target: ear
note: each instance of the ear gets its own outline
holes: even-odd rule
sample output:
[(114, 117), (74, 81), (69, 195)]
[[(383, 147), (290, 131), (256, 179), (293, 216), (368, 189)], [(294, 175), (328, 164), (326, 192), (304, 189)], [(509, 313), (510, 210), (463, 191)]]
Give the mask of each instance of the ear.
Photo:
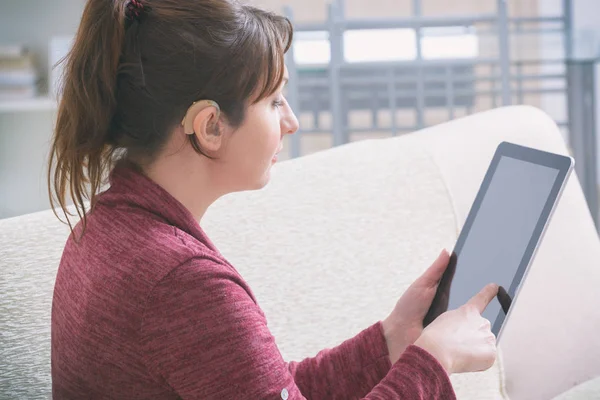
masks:
[(218, 151), (222, 144), (222, 138), (219, 121), (220, 113), (220, 108), (216, 102), (209, 100), (202, 100), (192, 104), (188, 110), (182, 122), (185, 135), (195, 135), (201, 147), (202, 148), (212, 152)]

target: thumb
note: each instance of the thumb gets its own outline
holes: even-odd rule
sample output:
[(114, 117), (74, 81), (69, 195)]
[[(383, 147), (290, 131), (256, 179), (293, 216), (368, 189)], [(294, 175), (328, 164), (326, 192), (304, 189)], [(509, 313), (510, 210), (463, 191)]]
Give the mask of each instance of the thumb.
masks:
[(447, 268), (449, 264), (450, 258), (448, 251), (444, 249), (438, 257), (430, 267), (424, 272), (422, 276), (418, 279), (420, 284), (432, 287), (437, 286)]

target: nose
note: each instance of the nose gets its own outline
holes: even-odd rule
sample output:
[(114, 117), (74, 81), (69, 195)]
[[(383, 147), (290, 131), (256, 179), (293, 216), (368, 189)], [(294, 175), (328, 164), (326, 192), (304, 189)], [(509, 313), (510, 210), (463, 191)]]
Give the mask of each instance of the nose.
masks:
[(299, 122), (296, 116), (287, 103), (286, 105), (286, 111), (281, 121), (281, 127), (282, 135), (294, 134), (299, 128)]

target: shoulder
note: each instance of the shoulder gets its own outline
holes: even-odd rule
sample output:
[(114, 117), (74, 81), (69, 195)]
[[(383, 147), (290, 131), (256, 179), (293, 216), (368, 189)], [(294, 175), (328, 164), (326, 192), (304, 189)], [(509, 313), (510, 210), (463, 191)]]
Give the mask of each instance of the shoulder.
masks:
[(226, 331), (234, 327), (246, 333), (266, 329), (265, 315), (258, 305), (248, 285), (231, 266), (211, 259), (195, 257), (174, 268), (158, 282), (154, 286), (148, 295), (143, 308), (141, 330), (141, 337), (157, 350), (160, 346), (160, 339), (166, 331), (188, 343), (202, 341), (206, 344), (221, 342)]
[(221, 255), (207, 243), (191, 235), (144, 210), (128, 207), (108, 207), (100, 205), (88, 219), (84, 234), (79, 244), (70, 239), (66, 250), (93, 260), (97, 258), (102, 260), (102, 264), (111, 264), (123, 270), (131, 270), (137, 276), (143, 275), (149, 284), (157, 283), (176, 269), (184, 270), (190, 260), (190, 265), (219, 266), (228, 264)]
[(147, 307), (151, 309), (156, 307), (167, 308), (173, 307), (178, 308), (180, 304), (188, 304), (193, 307), (200, 305), (205, 308), (218, 307), (226, 307), (237, 302), (245, 302), (256, 303), (254, 296), (246, 282), (233, 267), (216, 257), (204, 255), (190, 258), (173, 268), (154, 285), (148, 298)]

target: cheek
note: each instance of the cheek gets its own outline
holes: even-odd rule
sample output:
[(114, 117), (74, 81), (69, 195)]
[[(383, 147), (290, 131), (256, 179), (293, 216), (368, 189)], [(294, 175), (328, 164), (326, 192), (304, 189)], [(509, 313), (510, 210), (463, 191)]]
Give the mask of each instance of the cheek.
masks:
[(236, 148), (231, 154), (232, 156), (231, 161), (235, 166), (235, 174), (241, 177), (244, 181), (253, 180), (258, 176), (264, 175), (266, 168), (269, 169), (273, 158), (280, 145), (281, 139), (281, 129), (279, 112), (273, 109), (265, 108), (263, 109), (255, 109), (253, 113), (249, 115), (243, 126), (235, 132), (234, 143), (231, 144)]
[(272, 111), (271, 115), (270, 115), (261, 122), (263, 122), (260, 127), (256, 132), (259, 137), (256, 141), (257, 145), (257, 154), (260, 154), (264, 157), (268, 158), (270, 161), (280, 145), (281, 139), (281, 133), (279, 115), (276, 111)]
[(264, 127), (254, 126), (255, 129), (237, 132), (236, 134), (246, 135), (243, 139), (238, 141), (235, 145), (235, 151), (231, 153), (230, 165), (235, 170), (230, 172), (244, 181), (252, 180), (263, 173), (266, 165), (271, 162), (272, 157), (277, 148), (276, 140), (263, 135), (258, 134)]

